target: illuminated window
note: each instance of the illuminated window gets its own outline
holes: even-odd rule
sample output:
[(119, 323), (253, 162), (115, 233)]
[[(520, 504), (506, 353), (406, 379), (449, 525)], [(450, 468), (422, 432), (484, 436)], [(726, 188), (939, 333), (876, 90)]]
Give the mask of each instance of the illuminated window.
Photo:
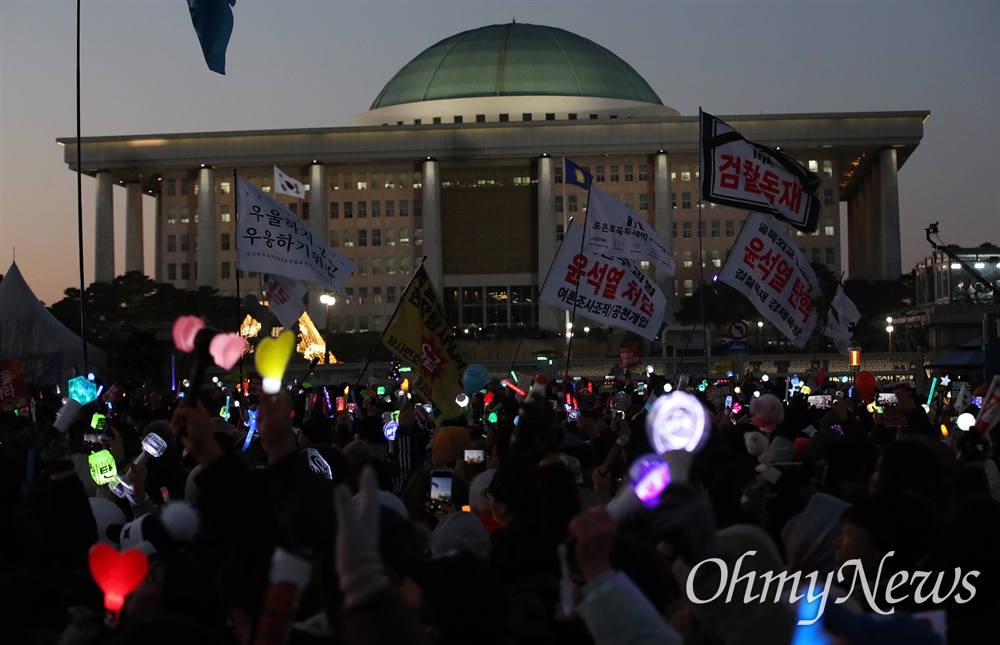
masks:
[(231, 194), (231, 181), (220, 181), (220, 192), (223, 194)]

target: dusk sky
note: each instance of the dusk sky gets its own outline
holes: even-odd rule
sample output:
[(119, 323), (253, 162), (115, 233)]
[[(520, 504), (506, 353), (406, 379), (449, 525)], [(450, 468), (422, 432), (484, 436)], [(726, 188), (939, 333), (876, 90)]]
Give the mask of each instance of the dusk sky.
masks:
[[(938, 220), (943, 241), (971, 246), (1000, 240), (1000, 0), (729, 1), (542, 1), (238, 0), (225, 77), (207, 70), (184, 0), (82, 0), (82, 133), (91, 136), (348, 126), (353, 115), (366, 111), (385, 83), (408, 61), (432, 44), (461, 31), (512, 21), (557, 27), (579, 34), (615, 52), (643, 75), (665, 104), (691, 116), (701, 108), (716, 115), (929, 110), (923, 141), (899, 173), (903, 271), (931, 253), (923, 229)], [(35, 294), (48, 305), (60, 299), (66, 287), (78, 287), (76, 176), (66, 167), (57, 137), (75, 137), (75, 0), (0, 0), (0, 273), (5, 273), (14, 258)], [(93, 282), (95, 180), (83, 177), (85, 280)], [(123, 272), (125, 191), (115, 188), (116, 269)], [(146, 197), (146, 274), (152, 275), (153, 201)]]

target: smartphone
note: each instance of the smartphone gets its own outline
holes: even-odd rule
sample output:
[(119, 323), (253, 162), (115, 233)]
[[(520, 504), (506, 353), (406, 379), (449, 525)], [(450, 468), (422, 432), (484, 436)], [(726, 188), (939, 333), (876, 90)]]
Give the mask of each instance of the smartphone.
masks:
[(809, 395), (807, 399), (808, 404), (818, 409), (827, 409), (831, 407), (832, 403), (832, 395)]
[(725, 408), (727, 412), (727, 413), (732, 409), (733, 405), (733, 399), (732, 395), (728, 395), (725, 400)]
[(480, 464), (484, 463), (485, 459), (484, 450), (464, 450), (464, 457), (466, 464)]
[(442, 504), (451, 502), (452, 492), (452, 482), (453, 474), (449, 471), (432, 471), (431, 477), (430, 506), (432, 512), (439, 513), (443, 513)]
[(105, 435), (99, 434), (85, 433), (83, 436), (83, 440), (85, 443), (96, 444), (100, 443), (105, 437)]
[(893, 406), (897, 405), (897, 396), (893, 393), (878, 393), (876, 401), (877, 405), (886, 406)]

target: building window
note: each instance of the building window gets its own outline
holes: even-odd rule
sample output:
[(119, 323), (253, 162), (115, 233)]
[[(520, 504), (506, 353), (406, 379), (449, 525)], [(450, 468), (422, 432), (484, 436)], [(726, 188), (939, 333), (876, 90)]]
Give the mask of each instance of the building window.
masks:
[(630, 182), (634, 181), (633, 170), (633, 165), (624, 165), (624, 182)]
[(381, 200), (373, 200), (371, 203), (371, 218), (377, 218), (381, 217)]
[(288, 204), (287, 203), (287, 208), (292, 214), (297, 216), (298, 214), (298, 204), (293, 202)]
[(353, 219), (353, 202), (347, 201), (342, 205), (344, 206), (343, 211), (343, 215), (344, 219)]
[(368, 316), (364, 315), (360, 315), (358, 318), (358, 332), (365, 332), (369, 331)]
[(422, 120), (420, 119), (414, 119), (414, 123), (415, 125), (419, 125), (422, 124)]
[(367, 218), (367, 201), (359, 200), (357, 203), (357, 219)]
[(405, 217), (409, 216), (409, 204), (408, 200), (399, 200), (399, 217)]
[(190, 183), (189, 179), (180, 179), (180, 195), (189, 195), (189, 189)]
[(190, 222), (190, 207), (181, 207), (181, 211), (180, 224), (186, 224)]
[(181, 263), (180, 268), (181, 266), (181, 272), (180, 276), (182, 280), (188, 280), (191, 278), (190, 263)]
[(330, 214), (329, 218), (332, 220), (340, 218), (340, 206), (339, 202), (330, 202), (329, 204)]
[(735, 220), (727, 220), (725, 223), (725, 238), (731, 238), (735, 237)]
[(368, 247), (368, 238), (366, 229), (359, 229), (357, 232), (357, 247)]
[(390, 218), (394, 217), (395, 213), (395, 200), (385, 200), (385, 217)]
[(231, 262), (221, 262), (221, 279), (231, 279)]
[(336, 191), (340, 189), (339, 177), (339, 173), (329, 173), (329, 187), (330, 191)]
[(719, 250), (712, 250), (711, 253), (711, 258), (712, 266), (720, 269), (722, 264), (721, 259), (721, 255)]
[(568, 116), (568, 120), (577, 120), (577, 118), (578, 118), (576, 113), (569, 113)]
[(389, 275), (395, 275), (397, 272), (397, 265), (396, 258), (390, 257), (386, 259), (385, 265), (386, 267), (386, 273)]
[(546, 113), (546, 117), (545, 117), (547, 121), (551, 121), (555, 120), (555, 114), (553, 113)]
[(381, 229), (372, 229), (371, 234), (371, 244), (373, 247), (377, 247), (381, 246)]
[(381, 258), (373, 258), (371, 266), (372, 266), (372, 275), (382, 275), (382, 266), (383, 262)]
[(476, 123), (484, 123), (486, 122), (486, 118), (484, 114), (477, 114), (475, 118), (476, 119)]
[(396, 286), (387, 286), (386, 289), (386, 303), (392, 304), (396, 302)]
[(231, 242), (231, 237), (229, 233), (222, 233), (220, 236), (220, 250), (226, 251), (230, 250)]
[(687, 279), (683, 281), (683, 294), (685, 297), (693, 295), (693, 279)]
[(409, 246), (411, 241), (410, 236), (410, 231), (407, 227), (399, 230), (399, 246)]
[(353, 188), (352, 175), (351, 173), (344, 173), (343, 177), (343, 181), (342, 185), (344, 190), (349, 190)]
[(692, 238), (692, 222), (682, 222), (682, 238), (687, 239)]
[(413, 212), (415, 217), (419, 217), (422, 216), (422, 199), (413, 199)]
[[(357, 262), (358, 276), (367, 276), (369, 272), (369, 260), (366, 258), (360, 258)], [(358, 300), (358, 304), (364, 304), (365, 287), (359, 288)]]
[(589, 119), (594, 120), (598, 119), (600, 115), (596, 114), (591, 113), (593, 114), (589, 114)]
[(453, 123), (459, 124), (463, 123), (463, 116), (459, 115), (453, 117)]
[(509, 120), (509, 115), (505, 113), (501, 113), (500, 115), (499, 113), (499, 122), (508, 122)]
[(301, 216), (303, 220), (308, 220), (310, 217), (310, 208), (311, 204), (308, 202), (302, 202)]
[(351, 248), (355, 246), (354, 239), (354, 230), (345, 230), (342, 232), (343, 242), (343, 246), (346, 248)]
[(562, 196), (555, 196), (555, 212), (560, 213), (564, 212), (564, 205)]
[(561, 242), (564, 238), (565, 232), (563, 224), (556, 224), (556, 237), (557, 241)]
[(560, 163), (560, 168), (555, 169), (554, 174), (554, 184), (563, 184), (563, 170)]
[(568, 196), (568, 212), (573, 213), (578, 212), (577, 196), (573, 195)]
[(648, 193), (639, 193), (639, 210), (643, 211), (648, 210)]
[(433, 117), (432, 119), (432, 123), (435, 124), (441, 124), (441, 117)]
[(620, 181), (619, 169), (619, 165), (611, 165), (610, 168), (610, 182), (614, 183)]
[(340, 230), (331, 230), (329, 233), (329, 243), (331, 247), (336, 248), (340, 246)]
[(169, 252), (176, 252), (176, 235), (168, 235), (167, 238), (166, 250)]
[(167, 279), (173, 281), (177, 279), (177, 265), (174, 263), (169, 263), (167, 266)]
[(532, 113), (522, 113), (522, 121), (532, 121)]
[(699, 221), (698, 224), (698, 237), (700, 238), (704, 238), (705, 236), (705, 225), (704, 221)]
[(384, 189), (395, 189), (395, 184), (394, 173), (385, 173)]
[(190, 236), (187, 234), (182, 234), (180, 237), (180, 251), (185, 252), (190, 251)]
[(220, 193), (225, 194), (231, 194), (231, 182), (227, 180), (228, 181), (221, 181), (219, 187), (220, 185)]
[(393, 247), (397, 246), (397, 233), (396, 229), (390, 229), (385, 230), (386, 236), (386, 246)]
[(176, 224), (177, 220), (177, 211), (176, 207), (168, 207), (167, 210), (166, 224)]
[(374, 286), (372, 292), (372, 304), (382, 304), (382, 287), (378, 286)]
[(827, 236), (834, 236), (835, 234), (834, 225), (832, 220), (824, 220), (823, 234)]
[(682, 202), (681, 207), (684, 209), (691, 209), (691, 192), (682, 192)]
[(678, 224), (675, 220), (673, 223), (672, 221), (672, 235), (673, 239), (677, 239), (678, 235)]
[(817, 160), (808, 160), (808, 168), (811, 172), (815, 173), (819, 173), (819, 165)]
[(604, 183), (606, 180), (605, 171), (605, 167), (602, 165), (595, 167), (594, 177), (596, 182)]
[(710, 228), (710, 236), (713, 238), (717, 238), (721, 237), (721, 221), (712, 221)]
[(176, 196), (176, 180), (172, 179), (168, 179), (166, 183), (167, 183), (167, 196)]
[(423, 246), (423, 241), (422, 234), (423, 230), (422, 228), (414, 228), (414, 246)]
[(818, 264), (821, 262), (821, 257), (820, 259), (821, 252), (819, 247), (811, 247), (811, 262)]
[(422, 172), (418, 171), (414, 171), (413, 176), (412, 187), (416, 189), (417, 188), (423, 188), (422, 179)]
[(682, 251), (682, 266), (685, 268), (690, 268), (693, 266), (693, 262), (692, 251), (688, 250)]
[(411, 272), (411, 258), (408, 257), (404, 257), (399, 259), (400, 271), (401, 274), (406, 275)]
[(638, 180), (641, 182), (647, 182), (648, 180), (647, 168), (645, 164), (640, 164), (638, 170)]
[(634, 211), (634, 204), (635, 206), (634, 199), (634, 194), (630, 193), (624, 194), (624, 203), (626, 207), (630, 210)]
[(834, 266), (836, 262), (835, 251), (835, 247), (825, 247), (826, 264), (830, 266)]
[(824, 206), (832, 206), (835, 204), (834, 193), (834, 189), (830, 188), (826, 188), (824, 191)]
[(832, 160), (823, 160), (823, 174), (827, 177), (833, 177)]

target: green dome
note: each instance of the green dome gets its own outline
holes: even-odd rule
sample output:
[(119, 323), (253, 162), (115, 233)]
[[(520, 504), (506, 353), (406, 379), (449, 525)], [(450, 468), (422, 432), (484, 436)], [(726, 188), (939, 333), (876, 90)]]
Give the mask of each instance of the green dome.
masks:
[(405, 65), (386, 85), (371, 106), (372, 110), (400, 104), (460, 98), (496, 96), (570, 96), (621, 99), (662, 105), (661, 101), (645, 80), (627, 63), (610, 51), (585, 38), (561, 29), (536, 25), (512, 23), (484, 27), (460, 33), (431, 46)]

